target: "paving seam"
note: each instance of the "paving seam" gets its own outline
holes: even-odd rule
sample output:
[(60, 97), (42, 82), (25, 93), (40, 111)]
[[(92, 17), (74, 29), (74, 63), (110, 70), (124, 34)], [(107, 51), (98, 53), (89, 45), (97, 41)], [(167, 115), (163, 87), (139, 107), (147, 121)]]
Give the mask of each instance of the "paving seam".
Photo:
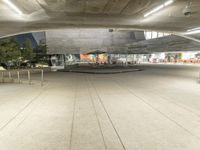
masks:
[[(8, 103), (10, 98), (10, 94), (8, 99), (7, 97), (5, 100), (5, 97), (3, 101), (0, 101), (1, 102), (0, 105), (1, 106), (4, 104)], [(25, 93), (21, 92), (17, 95), (19, 96), (23, 96), (21, 97), (24, 98), (26, 97), (22, 97), (25, 95), (23, 94)], [(30, 89), (29, 93), (31, 91)], [(24, 89), (19, 89), (22, 90)], [(16, 91), (15, 90), (15, 92), (16, 92)], [(6, 96), (7, 96), (7, 95), (6, 94)]]
[(5, 124), (1, 127), (0, 128), (0, 132), (6, 127), (13, 121), (22, 113), (35, 101), (36, 101), (38, 97), (40, 97), (43, 92), (43, 91), (44, 90), (40, 91), (38, 95), (37, 95), (33, 98), (20, 110), (13, 116), (15, 117), (13, 117)]
[[(158, 92), (156, 94), (161, 98), (164, 100), (174, 104), (179, 107), (199, 117), (200, 117), (200, 114), (196, 114), (194, 111), (190, 110), (190, 108), (185, 106), (184, 104), (179, 104), (175, 102), (168, 100), (169, 99), (174, 99), (174, 98), (165, 94), (164, 95), (163, 97), (160, 93), (159, 95), (159, 91), (158, 88), (154, 88), (152, 91), (152, 89), (148, 89), (148, 91), (150, 91), (154, 93), (155, 93), (156, 90)], [(119, 80), (121, 80), (120, 78)], [(177, 87), (176, 89), (178, 89)]]
[(77, 82), (74, 90), (74, 98), (73, 109), (72, 120), (71, 124), (70, 139), (69, 146), (69, 150), (71, 150), (72, 146), (73, 133), (74, 129), (75, 115), (76, 108), (77, 98), (77, 93), (78, 87)]
[(91, 87), (87, 88), (88, 90), (88, 91), (92, 105), (95, 113), (96, 118), (99, 128), (101, 134), (105, 149), (106, 150), (108, 149), (106, 144), (105, 139), (102, 128), (100, 122), (97, 112), (94, 102), (94, 98), (93, 100), (92, 96), (90, 92), (92, 90), (88, 89), (92, 87), (91, 83), (87, 77), (85, 76), (86, 77), (86, 81), (87, 81), (89, 86)]
[(124, 150), (127, 150), (124, 144), (122, 139), (119, 134), (111, 118), (107, 110), (106, 109), (106, 108), (98, 92), (97, 93), (97, 89), (94, 85), (92, 81), (91, 83), (92, 87), (93, 87), (96, 94), (100, 103), (104, 110), (113, 128), (122, 146)]
[[(20, 92), (18, 95), (23, 96), (24, 94), (25, 93), (19, 91), (22, 91), (23, 89), (24, 88), (26, 89), (26, 87), (23, 87), (21, 90), (21, 88), (17, 88), (15, 91), (15, 92), (18, 91)], [(1, 100), (0, 106), (8, 102), (7, 100), (8, 98), (6, 100), (4, 99), (3, 103)], [(6, 94), (6, 96), (10, 96), (10, 94)], [(23, 84), (18, 85), (21, 86)], [(30, 91), (32, 90), (31, 88)], [(18, 86), (17, 85), (17, 87), (18, 87)], [(4, 94), (4, 96), (5, 96), (5, 95)]]
[(175, 99), (173, 98), (172, 97), (165, 94), (164, 96), (163, 96), (159, 94), (159, 90), (155, 89), (154, 88), (155, 91), (152, 90), (148, 90), (150, 91), (156, 93), (154, 92), (157, 91), (157, 93), (156, 94), (164, 100), (170, 103), (172, 103), (177, 106), (189, 112), (198, 117), (200, 117), (200, 114), (197, 114), (191, 110), (189, 110), (191, 109), (187, 107), (183, 104), (179, 104), (170, 100), (167, 99)]
[[(29, 113), (25, 116), (23, 120), (18, 123), (18, 125), (12, 130), (14, 131), (24, 123), (33, 112), (42, 102), (43, 99), (39, 101), (41, 102), (39, 103), (35, 106), (33, 106), (35, 107), (31, 109)], [(11, 134), (15, 132), (13, 132), (9, 135), (13, 135)]]
[[(174, 120), (169, 117), (165, 114), (150, 104), (151, 103), (146, 102), (146, 100), (145, 100), (139, 96), (134, 93), (133, 90), (127, 87), (123, 86), (125, 90), (126, 88), (130, 93), (136, 97), (145, 104), (151, 108), (155, 111), (159, 113), (167, 119), (169, 120), (178, 126), (191, 135), (195, 137), (199, 140), (200, 140), (200, 137), (195, 135), (187, 129)], [(114, 80), (120, 88), (121, 88), (121, 87), (118, 81), (116, 81), (113, 77)]]

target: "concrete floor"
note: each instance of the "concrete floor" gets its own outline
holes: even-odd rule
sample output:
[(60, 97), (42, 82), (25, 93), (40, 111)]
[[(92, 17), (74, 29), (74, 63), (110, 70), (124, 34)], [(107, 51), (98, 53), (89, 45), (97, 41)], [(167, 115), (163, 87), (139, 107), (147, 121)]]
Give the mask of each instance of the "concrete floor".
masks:
[(0, 150), (200, 150), (200, 85), (197, 81), (198, 72), (200, 71), (200, 67), (184, 66), (158, 65), (139, 66), (145, 71), (128, 73), (108, 75), (99, 75), (68, 73), (52, 73), (46, 74), (47, 82), (43, 88), (36, 84), (31, 85), (23, 84), (19, 85), (15, 84), (4, 84), (0, 85)]

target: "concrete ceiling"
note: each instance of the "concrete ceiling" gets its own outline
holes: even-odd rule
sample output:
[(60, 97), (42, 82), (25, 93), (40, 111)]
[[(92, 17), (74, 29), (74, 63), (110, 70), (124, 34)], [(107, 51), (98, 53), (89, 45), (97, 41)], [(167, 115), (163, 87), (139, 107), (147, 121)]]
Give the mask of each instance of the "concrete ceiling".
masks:
[(128, 44), (127, 46), (127, 50), (126, 48), (125, 53), (144, 53), (161, 52), (179, 51), (199, 51), (200, 49), (200, 43), (195, 41), (178, 36), (174, 35), (170, 35), (170, 36), (163, 37), (155, 39), (139, 41), (140, 42), (133, 42), (132, 44)]
[[(177, 0), (171, 5), (162, 10), (158, 13), (152, 15), (144, 19), (144, 14), (156, 7), (165, 2), (165, 0), (13, 0), (16, 6), (22, 11), (24, 15), (20, 16), (15, 13), (12, 9), (3, 2), (3, 0), (0, 0), (0, 37), (25, 32), (47, 30), (51, 29), (66, 28), (85, 28), (108, 28), (131, 29), (144, 29), (161, 31), (180, 32), (184, 32), (189, 29), (200, 26), (199, 17), (200, 19), (200, 0)], [(188, 2), (192, 2), (192, 15), (189, 17), (185, 17), (182, 12)]]
[(144, 33), (143, 31), (126, 31), (128, 30), (122, 31), (114, 30), (113, 32), (109, 32), (109, 30), (105, 29), (69, 29), (61, 30), (55, 29), (57, 30), (46, 31), (46, 41), (48, 49), (48, 54), (77, 54), (82, 53), (84, 54), (92, 51), (96, 51), (96, 50), (105, 52), (113, 54), (114, 53), (120, 54), (125, 53), (133, 54), (138, 53), (136, 54), (141, 54), (156, 52), (184, 51), (200, 51), (200, 42), (196, 41), (186, 38), (174, 35), (171, 35), (154, 39), (145, 40)]
[(144, 41), (145, 40), (144, 33), (143, 31), (115, 31), (109, 32), (109, 30), (105, 29), (69, 29), (61, 30), (55, 29), (57, 30), (46, 31), (46, 43), (48, 48), (47, 52), (50, 54), (72, 54), (87, 53), (89, 52), (98, 50), (99, 51), (110, 52), (107, 50), (112, 49), (112, 52), (117, 51), (118, 53), (118, 48), (121, 52), (126, 52), (126, 45), (129, 44), (140, 41)]

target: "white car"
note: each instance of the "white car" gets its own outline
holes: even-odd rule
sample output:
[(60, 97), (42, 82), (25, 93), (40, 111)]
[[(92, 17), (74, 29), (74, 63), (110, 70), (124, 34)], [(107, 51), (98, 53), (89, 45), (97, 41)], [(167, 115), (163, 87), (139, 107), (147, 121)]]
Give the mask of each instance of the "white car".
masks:
[(34, 66), (37, 68), (41, 68), (50, 67), (46, 64), (41, 64), (39, 63)]

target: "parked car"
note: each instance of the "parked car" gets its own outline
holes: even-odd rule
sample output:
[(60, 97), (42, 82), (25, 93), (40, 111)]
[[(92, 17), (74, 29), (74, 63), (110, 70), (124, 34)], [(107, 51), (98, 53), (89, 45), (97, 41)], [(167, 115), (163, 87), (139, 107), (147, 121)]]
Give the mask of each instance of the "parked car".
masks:
[(49, 67), (48, 64), (36, 63), (35, 66), (37, 68), (42, 68)]

